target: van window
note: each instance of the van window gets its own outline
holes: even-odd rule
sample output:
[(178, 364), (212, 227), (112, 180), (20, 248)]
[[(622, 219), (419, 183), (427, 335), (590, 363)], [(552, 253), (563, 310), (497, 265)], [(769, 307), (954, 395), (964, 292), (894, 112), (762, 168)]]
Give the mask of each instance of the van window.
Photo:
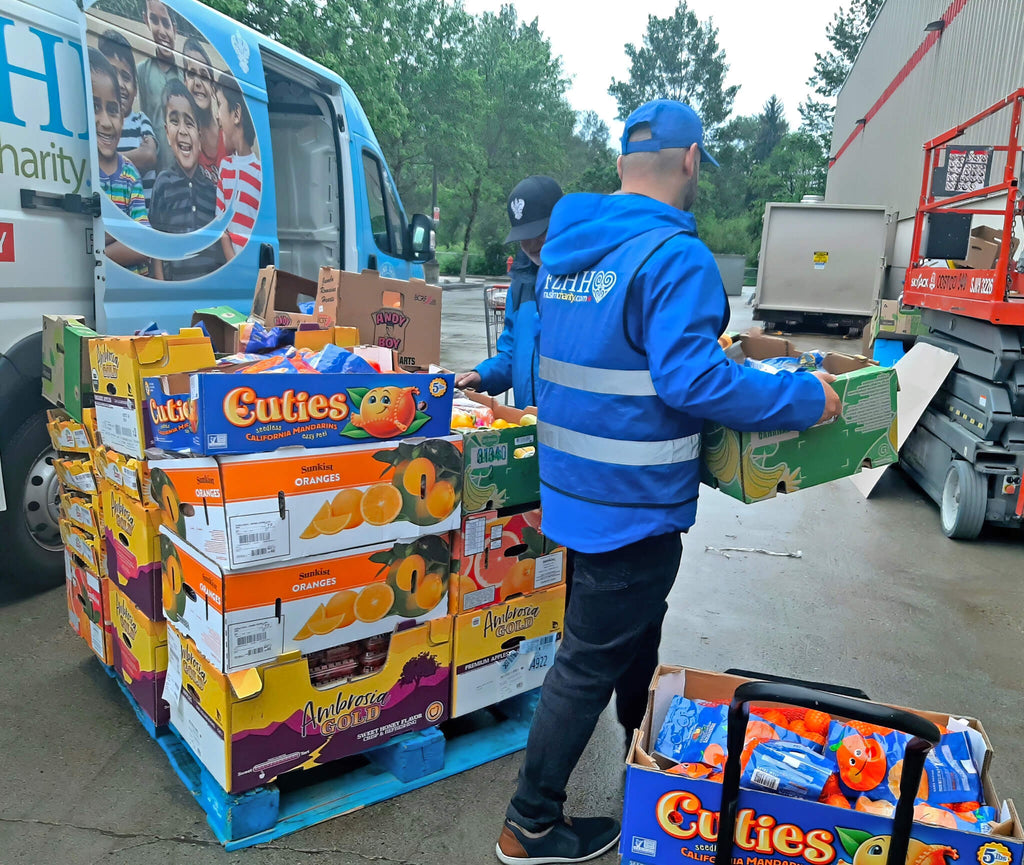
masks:
[(376, 245), (381, 252), (401, 257), (403, 252), (401, 212), (389, 183), (385, 178), (380, 161), (370, 152), (364, 151), (363, 158), (370, 222)]

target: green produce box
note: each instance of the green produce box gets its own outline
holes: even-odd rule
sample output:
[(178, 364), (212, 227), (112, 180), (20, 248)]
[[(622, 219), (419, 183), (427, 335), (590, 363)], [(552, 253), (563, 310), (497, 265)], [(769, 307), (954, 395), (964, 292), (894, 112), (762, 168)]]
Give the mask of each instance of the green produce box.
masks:
[(539, 480), (536, 425), (519, 426), (525, 413), (536, 417), (535, 410), (522, 411), (505, 405), (485, 395), (468, 392), (466, 398), (492, 409), (495, 419), (517, 425), (501, 429), (479, 429), (464, 433), (464, 460), (463, 513), (468, 515), (486, 510), (536, 504), (539, 500)]
[(63, 406), (74, 419), (82, 421), (82, 409), (92, 407), (93, 395), (88, 350), (89, 339), (99, 335), (86, 325), (84, 317), (64, 315), (43, 315), (42, 396), (57, 406)]
[(228, 306), (218, 306), (206, 308), (197, 309), (192, 313), (191, 326), (204, 326), (211, 339), (215, 353), (220, 354), (232, 354), (239, 351), (239, 340), (241, 328), (249, 321), (246, 315)]
[[(779, 492), (788, 493), (855, 474), (863, 467), (880, 467), (897, 461), (897, 377), (894, 369), (880, 367), (865, 357), (827, 353), (823, 364), (826, 370), (838, 376), (832, 386), (843, 401), (843, 413), (833, 421), (801, 432), (786, 430), (739, 432), (710, 422), (704, 428), (702, 453), (702, 481), (748, 504), (773, 497)], [(801, 353), (786, 340), (757, 333), (743, 334), (727, 353), (740, 364), (747, 357), (757, 360), (785, 356), (799, 357)]]

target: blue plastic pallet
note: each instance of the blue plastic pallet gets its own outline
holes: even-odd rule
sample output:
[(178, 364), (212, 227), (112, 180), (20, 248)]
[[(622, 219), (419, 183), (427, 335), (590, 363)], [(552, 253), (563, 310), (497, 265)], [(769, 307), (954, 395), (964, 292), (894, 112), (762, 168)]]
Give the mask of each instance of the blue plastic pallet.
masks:
[(159, 736), (167, 731), (167, 726), (157, 726), (153, 720), (146, 714), (130, 692), (116, 668), (99, 662), (100, 666), (117, 685), (133, 710), (137, 718), (150, 737), (156, 740)]
[(214, 835), (230, 851), (265, 843), (325, 821), (395, 797), (524, 749), (539, 695), (539, 688), (447, 724), (465, 726), (481, 716), (491, 715), (495, 720), (488, 726), (466, 732), (446, 734), (437, 728), (405, 734), (357, 756), (368, 759), (371, 763), (323, 780), (291, 788), (293, 776), (301, 781), (301, 772), (281, 777), (289, 782), (287, 786), (274, 783), (240, 794), (226, 793), (172, 726), (156, 727), (140, 708), (113, 668), (100, 664), (118, 685), (146, 730), (168, 758), (172, 768), (203, 809)]

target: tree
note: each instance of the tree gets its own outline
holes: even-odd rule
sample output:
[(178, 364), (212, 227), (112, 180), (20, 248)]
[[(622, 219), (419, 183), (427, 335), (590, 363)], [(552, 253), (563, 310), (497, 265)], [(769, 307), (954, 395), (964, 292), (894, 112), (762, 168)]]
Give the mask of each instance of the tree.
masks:
[(755, 162), (763, 162), (768, 159), (775, 147), (789, 131), (788, 123), (785, 118), (783, 103), (773, 94), (764, 105), (762, 112), (757, 118), (759, 127), (753, 150), (753, 158)]
[(608, 127), (594, 111), (578, 113), (576, 126), (567, 150), (568, 164), (565, 181), (562, 185), (565, 192), (592, 192), (609, 193), (618, 189), (619, 181), (616, 169), (617, 151), (610, 146), (610, 133)]
[(827, 52), (815, 54), (815, 65), (807, 83), (820, 98), (809, 97), (799, 108), (802, 120), (801, 130), (811, 135), (817, 142), (826, 161), (831, 148), (831, 140), (836, 97), (884, 0), (850, 0), (849, 4), (836, 12), (825, 34), (831, 46)]
[(650, 15), (642, 47), (626, 44), (625, 50), (631, 64), (628, 80), (620, 81), (613, 79), (608, 91), (618, 101), (619, 119), (626, 119), (633, 110), (651, 99), (666, 98), (687, 102), (701, 115), (708, 141), (714, 141), (715, 132), (731, 113), (738, 86), (724, 87), (728, 66), (717, 40), (718, 31), (711, 18), (701, 22), (689, 8), (686, 0), (680, 0), (672, 16), (665, 19)]

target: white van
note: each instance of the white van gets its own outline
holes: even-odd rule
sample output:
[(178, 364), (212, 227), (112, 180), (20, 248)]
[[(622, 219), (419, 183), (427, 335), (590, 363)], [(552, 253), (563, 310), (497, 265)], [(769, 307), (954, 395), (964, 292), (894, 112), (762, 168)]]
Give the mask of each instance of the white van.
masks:
[(193, 308), (224, 304), (248, 310), (258, 267), (269, 264), (314, 280), (322, 264), (354, 271), (370, 268), (394, 278), (423, 277), (422, 263), (432, 258), (432, 222), (420, 213), (407, 220), (381, 149), (351, 88), (333, 72), (192, 0), (86, 0), (84, 13), (73, 0), (0, 0), (0, 479), (0, 576), (34, 586), (56, 585), (64, 574), (57, 522), (57, 493), (41, 395), (41, 315), (81, 314), (101, 333), (130, 334), (152, 322), (169, 331), (188, 324)]

